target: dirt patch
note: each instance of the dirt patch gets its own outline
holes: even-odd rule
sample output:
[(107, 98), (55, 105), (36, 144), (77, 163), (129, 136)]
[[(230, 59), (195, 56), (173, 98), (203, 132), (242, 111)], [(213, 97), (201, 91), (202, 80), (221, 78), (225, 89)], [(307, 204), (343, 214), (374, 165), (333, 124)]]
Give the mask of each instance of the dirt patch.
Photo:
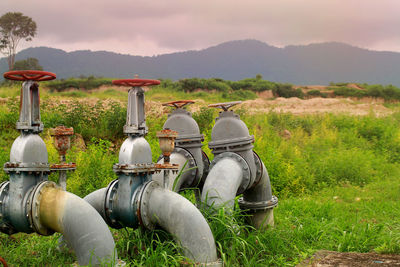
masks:
[(305, 99), (305, 100), (297, 98), (277, 98), (273, 100), (269, 100), (258, 98), (259, 99), (245, 101), (242, 105), (245, 108), (251, 113), (264, 113), (272, 111), (277, 112), (287, 112), (298, 115), (305, 114), (330, 113), (344, 113), (352, 115), (366, 115), (372, 112), (378, 116), (384, 116), (392, 113), (393, 111), (383, 106), (381, 101), (375, 101), (369, 98), (364, 101), (362, 100), (357, 100), (349, 98), (321, 98), (317, 98)]
[(315, 253), (311, 258), (304, 261), (295, 267), (331, 267), (335, 266), (340, 267), (363, 267), (367, 266), (374, 267), (379, 267), (400, 266), (400, 255), (381, 254), (373, 253), (356, 253), (350, 252), (346, 253), (342, 253), (331, 251), (326, 251), (322, 250)]
[(259, 98), (267, 99), (275, 97), (274, 96), (272, 90), (265, 90), (267, 91), (258, 92), (256, 93)]

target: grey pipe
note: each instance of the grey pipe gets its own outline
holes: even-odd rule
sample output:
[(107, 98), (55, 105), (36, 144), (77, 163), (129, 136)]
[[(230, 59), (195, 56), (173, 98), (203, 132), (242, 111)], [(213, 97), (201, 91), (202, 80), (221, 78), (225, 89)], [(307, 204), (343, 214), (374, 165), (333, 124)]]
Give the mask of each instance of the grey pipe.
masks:
[(154, 224), (158, 225), (173, 235), (176, 240), (183, 247), (183, 254), (197, 263), (204, 264), (208, 266), (223, 266), (217, 257), (215, 243), (211, 230), (207, 222), (199, 210), (188, 200), (182, 196), (164, 188), (154, 187), (147, 198), (147, 212), (149, 218), (150, 224)]
[(105, 204), (105, 200), (106, 196), (107, 188), (103, 188), (96, 190), (84, 197), (84, 200), (90, 204), (103, 218), (104, 220), (105, 218), (105, 209), (104, 211)]
[(273, 209), (277, 204), (278, 200), (272, 193), (268, 172), (263, 162), (261, 160), (262, 166), (262, 176), (259, 181), (256, 185), (250, 188), (243, 193), (243, 197), (239, 199), (239, 205), (242, 210), (247, 210), (248, 216), (246, 217), (249, 222), (253, 226), (257, 229), (264, 229), (270, 226), (274, 226), (274, 222)]
[(219, 209), (223, 207), (227, 208), (228, 212), (234, 208), (234, 201), (240, 186), (242, 184), (243, 174), (243, 170), (239, 163), (232, 158), (227, 157), (220, 160), (212, 167), (206, 179), (203, 189), (201, 199), (202, 202), (217, 209)]
[(75, 195), (52, 186), (45, 186), (40, 193), (41, 196), (39, 212), (39, 223), (34, 221), (36, 229), (42, 226), (57, 232), (62, 233), (69, 246), (75, 251), (77, 258), (79, 264), (97, 266), (106, 263), (111, 263), (115, 264), (117, 260), (117, 254), (115, 250), (115, 244), (110, 231), (107, 225), (101, 217), (91, 205), (82, 199)]
[[(191, 173), (187, 171), (189, 167), (189, 164), (186, 164), (185, 169), (181, 172), (182, 169), (188, 159), (183, 155), (179, 153), (173, 152), (170, 156), (170, 163), (173, 164), (177, 164), (179, 165), (179, 169), (178, 173), (174, 173), (170, 172), (169, 177), (168, 185), (168, 189), (173, 191), (175, 192), (179, 192), (182, 187), (182, 185), (187, 179), (192, 177)], [(155, 173), (152, 176), (152, 180), (157, 182), (161, 185), (163, 184), (163, 180), (164, 174), (162, 170), (161, 172)], [(176, 182), (175, 181), (179, 173), (182, 175), (179, 178)], [(158, 163), (163, 163), (163, 159), (159, 159)]]

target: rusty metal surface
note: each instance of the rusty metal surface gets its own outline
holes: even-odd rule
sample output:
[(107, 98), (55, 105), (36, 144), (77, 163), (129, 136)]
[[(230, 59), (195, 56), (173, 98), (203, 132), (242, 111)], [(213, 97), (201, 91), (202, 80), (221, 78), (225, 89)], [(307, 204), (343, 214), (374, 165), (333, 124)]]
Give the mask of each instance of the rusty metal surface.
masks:
[(0, 261), (4, 267), (7, 267), (8, 266), (5, 260), (5, 259), (0, 256)]
[(3, 169), (6, 173), (15, 172), (42, 172), (47, 173), (50, 171), (49, 168), (49, 164), (47, 163), (21, 163), (11, 162), (7, 162), (3, 165)]
[(160, 163), (155, 164), (155, 168), (158, 170), (170, 170), (174, 171), (174, 170), (178, 171), (179, 169), (179, 164), (172, 164), (168, 162), (169, 163), (159, 164)]
[(59, 164), (54, 164), (50, 165), (50, 169), (51, 171), (68, 170), (75, 170), (76, 168), (76, 163), (57, 163)]
[(60, 126), (58, 126), (55, 128), (50, 129), (50, 135), (53, 136), (72, 136), (74, 133), (74, 129), (72, 127), (68, 128), (62, 125)]
[(195, 101), (191, 100), (180, 100), (178, 101), (173, 101), (161, 104), (163, 105), (161, 106), (165, 106), (174, 107), (178, 109), (180, 109), (188, 105), (195, 103)]
[(70, 147), (70, 138), (74, 133), (73, 127), (69, 128), (68, 128), (64, 126), (58, 126), (58, 127), (51, 129), (50, 130), (50, 135), (54, 137), (54, 145), (58, 152), (60, 156), (65, 156), (66, 152)]
[(160, 148), (164, 157), (165, 163), (169, 162), (169, 157), (175, 146), (175, 140), (178, 135), (178, 132), (169, 129), (165, 129), (156, 133), (156, 135), (159, 139)]
[(152, 163), (141, 163), (137, 164), (115, 164), (113, 167), (113, 171), (117, 173), (123, 173), (127, 174), (134, 173), (140, 174), (138, 173), (146, 173), (150, 174), (155, 172), (156, 170), (155, 165)]
[(241, 103), (243, 102), (241, 101), (235, 101), (231, 102), (228, 102), (212, 104), (208, 105), (208, 107), (219, 108), (223, 109), (224, 111), (228, 111), (228, 109), (232, 107)]

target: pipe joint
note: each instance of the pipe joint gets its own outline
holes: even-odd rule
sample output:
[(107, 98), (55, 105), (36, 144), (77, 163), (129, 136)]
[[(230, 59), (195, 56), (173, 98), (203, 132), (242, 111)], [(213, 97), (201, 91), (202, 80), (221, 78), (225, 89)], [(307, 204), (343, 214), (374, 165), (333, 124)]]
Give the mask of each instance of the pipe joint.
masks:
[(10, 235), (17, 232), (16, 229), (15, 230), (7, 219), (6, 212), (6, 205), (8, 201), (8, 194), (10, 182), (7, 181), (0, 184), (0, 232)]
[(116, 229), (119, 229), (123, 227), (118, 221), (117, 213), (115, 211), (116, 207), (115, 206), (115, 198), (117, 193), (118, 185), (118, 180), (113, 180), (109, 185), (106, 190), (104, 206), (103, 210), (105, 213), (103, 217), (109, 226), (110, 226)]
[[(198, 183), (199, 178), (198, 175), (199, 170), (198, 169), (198, 165), (196, 160), (190, 151), (184, 148), (176, 147), (174, 151), (184, 157), (187, 163), (186, 166), (186, 171), (184, 170), (181, 175), (180, 179), (182, 179), (182, 184), (181, 188), (186, 188)], [(180, 167), (183, 168), (183, 164), (182, 166), (178, 166)]]
[(35, 186), (30, 195), (28, 199), (27, 204), (28, 217), (30, 224), (34, 231), (41, 235), (45, 235), (46, 236), (51, 235), (56, 232), (42, 224), (40, 216), (41, 212), (40, 207), (41, 209), (41, 202), (43, 198), (43, 190), (46, 188), (61, 188), (53, 182), (49, 181), (44, 181)]
[(222, 153), (217, 155), (213, 160), (210, 165), (210, 170), (220, 161), (226, 158), (230, 158), (236, 161), (242, 170), (242, 180), (237, 192), (237, 194), (241, 194), (242, 193), (253, 184), (251, 182), (251, 178), (252, 178), (249, 166), (243, 157), (242, 158), (239, 154), (232, 152), (224, 152)]
[(136, 198), (135, 202), (136, 210), (137, 208), (136, 213), (138, 216), (140, 224), (146, 228), (151, 230), (155, 229), (155, 225), (152, 221), (152, 217), (151, 219), (152, 214), (150, 214), (149, 209), (149, 203), (151, 195), (155, 188), (160, 187), (158, 183), (154, 181), (150, 181), (142, 186), (139, 191)]
[(117, 180), (112, 181), (106, 190), (104, 205), (104, 215), (102, 214), (108, 225), (117, 229), (124, 227), (128, 227), (137, 228), (140, 222), (140, 217), (137, 212), (138, 206), (137, 201), (137, 197), (140, 193), (143, 185), (151, 178), (147, 174), (139, 175), (125, 175), (121, 174)]

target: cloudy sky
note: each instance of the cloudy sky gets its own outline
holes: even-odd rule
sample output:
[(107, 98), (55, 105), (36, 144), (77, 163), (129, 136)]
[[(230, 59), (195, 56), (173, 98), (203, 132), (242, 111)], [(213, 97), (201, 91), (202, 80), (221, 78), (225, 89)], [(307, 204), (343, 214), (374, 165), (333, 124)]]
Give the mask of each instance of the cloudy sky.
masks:
[(0, 0), (0, 15), (9, 12), (21, 12), (37, 21), (38, 33), (32, 42), (22, 42), (18, 50), (32, 46), (48, 46), (68, 51), (81, 50), (104, 50), (127, 54), (148, 56), (179, 51), (203, 49), (226, 41), (244, 39), (256, 39), (278, 47), (289, 45), (304, 45), (318, 42), (337, 41), (368, 49), (400, 52), (400, 0), (245, 0), (124, 0)]

